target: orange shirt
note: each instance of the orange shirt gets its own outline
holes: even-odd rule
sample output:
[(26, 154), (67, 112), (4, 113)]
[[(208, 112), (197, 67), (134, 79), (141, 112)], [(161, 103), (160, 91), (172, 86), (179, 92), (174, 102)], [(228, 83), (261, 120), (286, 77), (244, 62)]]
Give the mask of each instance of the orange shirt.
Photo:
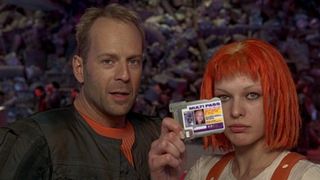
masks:
[(90, 127), (94, 129), (94, 131), (103, 136), (111, 138), (118, 139), (122, 140), (121, 149), (127, 159), (132, 166), (134, 166), (134, 164), (131, 150), (134, 142), (135, 141), (135, 137), (134, 130), (132, 124), (128, 121), (127, 120), (126, 127), (122, 128), (113, 128), (107, 127), (91, 119), (87, 116), (81, 113), (80, 112), (81, 115), (84, 119), (90, 126)]

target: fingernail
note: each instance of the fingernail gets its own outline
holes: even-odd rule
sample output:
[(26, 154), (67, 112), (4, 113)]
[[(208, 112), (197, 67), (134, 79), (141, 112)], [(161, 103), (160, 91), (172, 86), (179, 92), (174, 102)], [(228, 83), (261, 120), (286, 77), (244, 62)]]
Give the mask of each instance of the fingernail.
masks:
[(185, 139), (185, 136), (183, 131), (180, 131), (180, 137), (181, 139)]

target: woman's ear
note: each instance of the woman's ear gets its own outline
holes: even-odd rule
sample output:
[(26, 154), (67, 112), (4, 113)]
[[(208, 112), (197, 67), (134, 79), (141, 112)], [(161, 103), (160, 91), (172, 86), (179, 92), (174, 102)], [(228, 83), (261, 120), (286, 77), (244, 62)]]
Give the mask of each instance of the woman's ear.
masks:
[(76, 55), (74, 55), (72, 61), (72, 63), (73, 73), (75, 77), (79, 83), (83, 83), (84, 81), (83, 70), (84, 72), (84, 64), (83, 60), (80, 56)]

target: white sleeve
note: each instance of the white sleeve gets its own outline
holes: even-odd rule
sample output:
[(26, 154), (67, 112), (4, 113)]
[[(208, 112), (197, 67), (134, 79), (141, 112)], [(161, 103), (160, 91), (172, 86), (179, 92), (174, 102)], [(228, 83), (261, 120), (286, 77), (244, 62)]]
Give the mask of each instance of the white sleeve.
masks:
[(311, 162), (307, 160), (301, 160), (294, 166), (289, 176), (289, 180), (319, 180), (320, 178), (320, 164), (316, 164)]

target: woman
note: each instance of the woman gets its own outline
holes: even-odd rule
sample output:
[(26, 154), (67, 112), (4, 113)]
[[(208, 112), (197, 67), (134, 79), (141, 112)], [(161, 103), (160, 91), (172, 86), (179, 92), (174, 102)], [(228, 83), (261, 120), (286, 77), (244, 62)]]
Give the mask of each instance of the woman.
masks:
[(201, 124), (199, 125), (204, 124), (205, 120), (204, 118), (204, 114), (203, 110), (197, 110), (194, 112), (195, 116), (196, 124)]
[[(284, 59), (276, 49), (269, 44), (261, 41), (252, 39), (226, 45), (219, 49), (209, 62), (204, 73), (201, 91), (201, 99), (208, 99), (216, 97), (221, 98), (225, 122), (225, 132), (223, 133), (204, 138), (205, 148), (210, 146), (215, 150), (221, 150), (227, 152), (232, 152), (224, 156), (213, 155), (200, 158), (187, 174), (186, 179), (259, 179), (274, 179), (273, 175), (279, 179), (279, 170), (282, 177), (284, 169), (290, 169), (284, 179), (320, 179), (320, 166), (309, 161), (301, 159), (300, 155), (288, 153), (297, 143), (301, 119), (299, 115), (298, 104), (295, 86), (288, 67)], [(154, 142), (149, 153), (149, 164), (153, 179), (165, 178), (178, 179), (185, 147), (179, 137), (181, 127), (171, 119), (167, 118), (163, 121), (161, 137)], [(284, 159), (296, 159), (294, 163), (280, 162)]]

